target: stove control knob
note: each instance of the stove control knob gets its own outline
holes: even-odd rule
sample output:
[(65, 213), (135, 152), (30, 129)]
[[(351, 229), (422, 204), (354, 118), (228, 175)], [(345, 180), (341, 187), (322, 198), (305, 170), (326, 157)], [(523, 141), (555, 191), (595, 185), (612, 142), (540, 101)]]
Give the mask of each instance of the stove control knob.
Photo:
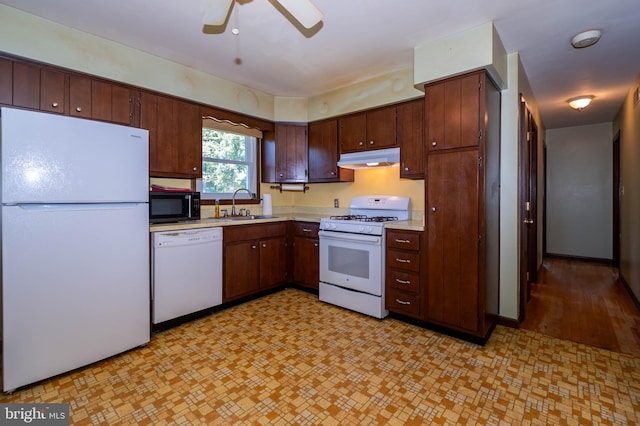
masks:
[(360, 226), (358, 229), (358, 230), (360, 233), (364, 233), (365, 232), (365, 228), (364, 226)]

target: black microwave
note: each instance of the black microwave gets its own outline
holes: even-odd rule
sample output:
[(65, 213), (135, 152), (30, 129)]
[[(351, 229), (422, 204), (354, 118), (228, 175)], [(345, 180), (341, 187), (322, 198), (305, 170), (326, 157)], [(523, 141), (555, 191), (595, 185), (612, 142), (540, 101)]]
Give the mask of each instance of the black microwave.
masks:
[(152, 224), (183, 221), (200, 219), (200, 192), (171, 192), (149, 191), (149, 220)]

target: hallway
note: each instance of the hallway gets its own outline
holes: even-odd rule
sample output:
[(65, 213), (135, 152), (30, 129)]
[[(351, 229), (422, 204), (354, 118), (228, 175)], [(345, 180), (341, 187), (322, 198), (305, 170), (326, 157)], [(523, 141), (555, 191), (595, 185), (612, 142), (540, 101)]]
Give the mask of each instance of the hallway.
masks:
[(602, 264), (573, 260), (546, 258), (543, 263), (537, 283), (532, 284), (531, 299), (525, 309), (525, 318), (521, 325), (522, 328), (551, 336), (640, 357), (640, 310), (636, 307), (623, 283), (618, 278), (617, 269)]

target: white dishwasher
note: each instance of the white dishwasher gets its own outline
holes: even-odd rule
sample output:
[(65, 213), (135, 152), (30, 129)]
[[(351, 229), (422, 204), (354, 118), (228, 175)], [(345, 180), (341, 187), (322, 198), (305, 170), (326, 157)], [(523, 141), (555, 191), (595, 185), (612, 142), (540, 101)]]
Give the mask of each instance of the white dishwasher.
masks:
[(156, 324), (222, 304), (222, 228), (201, 228), (191, 230), (169, 231), (153, 233), (151, 299), (152, 324)]

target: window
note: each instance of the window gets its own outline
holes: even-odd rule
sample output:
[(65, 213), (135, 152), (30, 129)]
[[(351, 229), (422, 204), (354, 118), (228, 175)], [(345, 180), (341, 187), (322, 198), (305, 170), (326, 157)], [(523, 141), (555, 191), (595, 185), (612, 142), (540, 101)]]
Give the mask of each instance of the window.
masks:
[[(201, 193), (202, 199), (230, 199), (236, 189), (247, 188), (253, 193), (257, 193), (258, 176), (257, 157), (257, 135), (242, 134), (243, 127), (231, 125), (224, 122), (220, 123), (216, 120), (207, 119), (203, 121), (202, 140), (203, 160), (202, 171), (202, 181), (198, 188)], [(245, 191), (237, 194), (237, 199), (249, 197)]]

